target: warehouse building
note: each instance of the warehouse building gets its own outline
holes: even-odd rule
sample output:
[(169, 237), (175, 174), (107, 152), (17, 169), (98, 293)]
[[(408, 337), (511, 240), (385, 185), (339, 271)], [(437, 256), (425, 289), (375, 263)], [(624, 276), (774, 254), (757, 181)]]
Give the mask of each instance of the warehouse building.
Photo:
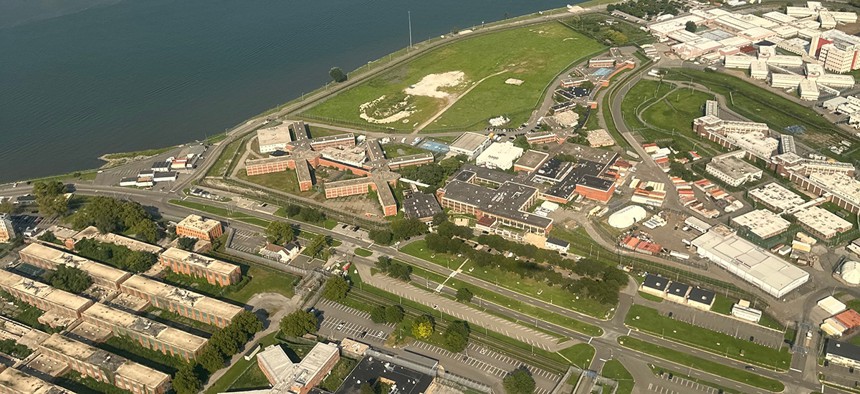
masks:
[(176, 225), (176, 234), (180, 237), (189, 237), (212, 242), (211, 241), (223, 235), (223, 228), (220, 221), (204, 218), (198, 215), (190, 214)]
[(241, 270), (239, 266), (177, 248), (171, 247), (159, 256), (159, 260), (161, 264), (168, 267), (174, 272), (178, 273), (206, 279), (211, 284), (221, 286), (228, 286), (240, 281), (241, 277)]
[(714, 157), (706, 166), (706, 171), (729, 186), (737, 187), (744, 183), (762, 179), (763, 171), (741, 159), (746, 153), (743, 151), (736, 151)]
[(853, 228), (852, 224), (831, 212), (817, 206), (813, 206), (794, 213), (794, 215), (803, 228), (817, 238), (824, 240), (830, 239), (841, 233), (846, 232)]
[(83, 312), (92, 305), (93, 301), (59, 289), (54, 288), (46, 284), (29, 279), (8, 271), (0, 271), (0, 289), (22, 302), (36, 307), (46, 312), (38, 319), (40, 323), (55, 327), (65, 326), (81, 317)]
[(799, 287), (809, 280), (809, 274), (752, 243), (741, 238), (727, 227), (717, 226), (692, 241), (692, 245), (696, 247), (698, 255), (708, 259), (735, 275), (759, 288), (774, 297), (779, 298)]
[(775, 182), (749, 190), (748, 196), (754, 201), (761, 204), (770, 209), (780, 213), (790, 210), (805, 203), (805, 200), (799, 195)]
[(469, 161), (473, 160), (484, 151), (484, 150), (491, 142), (488, 136), (472, 132), (466, 132), (456, 139), (449, 147), (449, 151), (454, 153), (456, 155), (462, 154), (467, 156)]
[(736, 217), (732, 218), (732, 223), (737, 226), (744, 227), (761, 239), (767, 239), (785, 232), (790, 226), (790, 222), (784, 219), (771, 211), (764, 209), (758, 209)]
[(521, 157), (524, 150), (510, 142), (497, 142), (492, 144), (476, 157), (476, 165), (483, 166), (492, 169), (496, 169), (507, 170), (513, 167), (514, 161)]
[(72, 392), (11, 367), (0, 371), (0, 394), (74, 394)]
[(37, 243), (31, 243), (18, 253), (22, 261), (33, 266), (47, 270), (55, 270), (61, 265), (77, 268), (88, 274), (92, 279), (94, 284), (104, 287), (111, 290), (119, 290), (119, 285), (132, 275), (128, 272), (72, 254)]
[(149, 302), (154, 307), (172, 312), (185, 317), (221, 328), (229, 325), (233, 318), (243, 310), (243, 308), (209, 297), (157, 281), (138, 275), (133, 275), (120, 286), (123, 293), (139, 297)]
[(124, 336), (136, 341), (143, 347), (188, 360), (194, 359), (200, 352), (207, 341), (203, 338), (136, 315), (100, 303), (96, 303), (85, 310), (82, 314), (83, 321), (96, 327), (108, 330), (118, 336)]
[(39, 352), (60, 363), (67, 364), (69, 368), (83, 375), (134, 393), (162, 394), (168, 391), (170, 387), (170, 377), (166, 374), (134, 362), (122, 357), (55, 333), (39, 345)]

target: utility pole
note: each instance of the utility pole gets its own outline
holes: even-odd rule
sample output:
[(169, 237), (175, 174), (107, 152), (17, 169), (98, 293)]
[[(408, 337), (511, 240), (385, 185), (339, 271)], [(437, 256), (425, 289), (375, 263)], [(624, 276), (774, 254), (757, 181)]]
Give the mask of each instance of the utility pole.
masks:
[(413, 44), (412, 41), (412, 32), (411, 15), (411, 11), (408, 11), (408, 15), (409, 35), (409, 49), (412, 49)]

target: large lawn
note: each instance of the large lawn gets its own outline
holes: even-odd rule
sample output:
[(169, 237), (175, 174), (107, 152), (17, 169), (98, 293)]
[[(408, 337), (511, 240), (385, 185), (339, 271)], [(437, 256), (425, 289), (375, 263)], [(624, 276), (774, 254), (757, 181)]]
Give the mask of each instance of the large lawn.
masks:
[[(358, 85), (310, 109), (302, 114), (322, 121), (362, 126), (374, 126), (361, 118), (359, 106), (385, 96), (376, 109), (387, 108), (405, 98), (404, 89), (414, 85), (428, 75), (459, 71), (465, 73), (465, 82), (453, 87), (443, 88), (446, 92), (456, 94), (462, 93), (483, 79), (498, 73), (480, 83), (426, 129), (483, 129), (489, 118), (501, 115), (510, 116), (512, 125), (523, 122), (536, 106), (546, 87), (556, 76), (570, 65), (602, 49), (602, 45), (556, 22), (542, 24), (508, 30), (467, 38), (433, 50), (417, 58)], [(428, 120), (446, 105), (446, 99), (423, 96), (411, 96), (406, 100), (413, 113), (406, 118), (377, 126), (393, 128), (398, 131), (411, 131), (419, 124)], [(519, 86), (504, 84), (509, 77), (525, 81)]]
[[(718, 153), (719, 149), (714, 144), (702, 139), (693, 132), (691, 126), (693, 119), (703, 116), (703, 108), (706, 100), (714, 99), (713, 95), (696, 90), (684, 89), (678, 89), (641, 111), (641, 118), (649, 125), (639, 133), (646, 139), (650, 141), (665, 139), (672, 139), (671, 145), (678, 151), (699, 150), (701, 154), (712, 153)], [(703, 147), (706, 151), (702, 152)]]
[(784, 384), (776, 380), (762, 376), (752, 372), (731, 367), (718, 363), (700, 358), (693, 355), (646, 342), (641, 340), (630, 337), (619, 337), (618, 342), (625, 347), (660, 358), (723, 377), (728, 379), (764, 389), (769, 391), (780, 392), (785, 388)]
[[(610, 313), (613, 306), (601, 304), (589, 298), (581, 298), (560, 287), (547, 285), (530, 278), (521, 278), (516, 274), (489, 267), (478, 267), (472, 262), (467, 261), (462, 266), (462, 274), (469, 275), (522, 294), (526, 295), (566, 308), (599, 318), (603, 318)], [(442, 254), (433, 253), (426, 248), (426, 244), (422, 239), (411, 243), (400, 249), (403, 252), (452, 269), (458, 269), (465, 259)], [(582, 327), (570, 327), (575, 330), (583, 331)]]
[(671, 91), (676, 87), (673, 84), (664, 82), (649, 80), (641, 80), (630, 88), (627, 93), (622, 99), (621, 106), (624, 121), (629, 129), (638, 131), (645, 128), (644, 124), (638, 119), (636, 115), (649, 105), (655, 102)]
[(752, 342), (725, 334), (700, 327), (664, 316), (654, 309), (638, 305), (633, 305), (627, 315), (625, 324), (629, 326), (654, 335), (673, 339), (679, 342), (717, 354), (748, 363), (781, 370), (788, 370), (791, 358), (791, 354), (782, 349), (778, 350)]

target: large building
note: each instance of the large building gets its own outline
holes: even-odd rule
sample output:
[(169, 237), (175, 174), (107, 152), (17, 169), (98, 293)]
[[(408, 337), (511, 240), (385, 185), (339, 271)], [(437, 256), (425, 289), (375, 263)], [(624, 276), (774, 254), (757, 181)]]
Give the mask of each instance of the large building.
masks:
[(757, 158), (768, 162), (775, 151), (779, 148), (779, 141), (771, 136), (767, 124), (751, 122), (727, 121), (711, 115), (707, 115), (693, 120), (693, 130), (702, 137), (719, 144), (730, 149), (739, 148), (746, 152), (749, 158)]
[(733, 218), (731, 222), (738, 226), (747, 228), (752, 233), (761, 239), (767, 239), (785, 232), (790, 226), (790, 222), (784, 219), (777, 214), (765, 209), (758, 209)]
[(476, 164), (482, 166), (493, 169), (498, 169), (507, 170), (513, 167), (515, 160), (522, 156), (524, 150), (510, 142), (497, 142), (492, 144), (481, 153), (476, 159)]
[(775, 298), (780, 298), (807, 282), (810, 274), (750, 242), (743, 239), (726, 227), (722, 226), (717, 226), (692, 241), (692, 246), (696, 247), (697, 255), (708, 259), (735, 275), (761, 289)]
[(118, 336), (124, 336), (134, 340), (144, 347), (188, 360), (194, 359), (199, 354), (206, 343), (206, 339), (130, 313), (97, 302), (82, 312), (83, 321), (99, 328), (105, 329)]
[(541, 197), (547, 200), (561, 204), (565, 204), (571, 201), (577, 194), (589, 199), (605, 203), (610, 200), (615, 190), (615, 181), (608, 173), (611, 166), (616, 162), (618, 155), (613, 153), (601, 159), (595, 157), (581, 158), (576, 162), (566, 162), (554, 157), (544, 162), (538, 170), (531, 175), (532, 182), (551, 185), (543, 191)]
[(537, 170), (549, 158), (549, 154), (547, 153), (535, 150), (527, 150), (514, 164), (514, 170), (518, 172), (524, 172), (531, 173)]
[(452, 152), (456, 155), (462, 154), (467, 156), (469, 161), (474, 160), (478, 155), (482, 153), (487, 146), (492, 141), (485, 135), (472, 132), (466, 132), (456, 139), (449, 147), (449, 151)]
[(278, 172), (283, 172), (292, 167), (291, 162), (294, 166), (294, 159), (288, 156), (277, 156), (275, 157), (270, 157), (258, 159), (250, 159), (245, 161), (245, 168), (248, 176), (255, 176)]
[(177, 248), (169, 248), (158, 257), (161, 264), (168, 267), (174, 272), (178, 273), (206, 279), (210, 284), (222, 286), (228, 286), (239, 282), (241, 278), (241, 269), (239, 266)]
[(6, 243), (13, 239), (16, 235), (10, 216), (7, 214), (0, 214), (0, 243)]
[(744, 161), (742, 158), (745, 154), (744, 151), (736, 151), (714, 157), (706, 166), (706, 171), (724, 183), (733, 187), (737, 187), (747, 182), (751, 182), (760, 179), (763, 174), (762, 170)]
[(48, 270), (56, 270), (60, 265), (64, 265), (82, 270), (92, 278), (94, 284), (104, 287), (111, 290), (118, 290), (120, 284), (132, 275), (128, 272), (118, 269), (69, 253), (38, 243), (31, 243), (18, 253), (22, 261), (36, 267)]
[(753, 189), (748, 192), (749, 197), (754, 201), (763, 205), (767, 208), (780, 213), (793, 209), (805, 203), (805, 200), (799, 195), (775, 182)]
[(222, 328), (230, 324), (232, 320), (243, 308), (209, 297), (157, 281), (138, 275), (134, 275), (121, 284), (121, 291), (127, 294), (134, 295), (147, 301), (154, 307), (172, 312), (185, 317)]
[(41, 323), (56, 327), (66, 326), (81, 317), (84, 311), (93, 304), (93, 301), (65, 291), (54, 288), (46, 284), (29, 279), (8, 271), (0, 270), (0, 289), (22, 302), (36, 307), (47, 312), (38, 319)]
[(814, 236), (823, 240), (831, 239), (841, 233), (847, 232), (853, 228), (852, 224), (833, 213), (817, 206), (813, 206), (793, 213), (797, 220), (803, 228)]
[(124, 247), (134, 251), (156, 254), (160, 253), (164, 249), (159, 246), (146, 243), (135, 239), (112, 233), (102, 233), (94, 226), (90, 226), (77, 233), (73, 236), (64, 240), (65, 247), (71, 250), (75, 250), (75, 244), (83, 239), (91, 239), (99, 242), (112, 244)]
[(259, 129), (256, 133), (259, 147), (259, 151), (263, 154), (270, 153), (277, 151), (287, 151), (287, 146), (292, 140), (290, 133), (289, 124), (284, 123), (279, 125), (263, 129)]
[(176, 235), (182, 237), (189, 237), (209, 241), (219, 238), (223, 233), (223, 227), (219, 221), (211, 219), (207, 219), (195, 214), (191, 214), (181, 221), (176, 226)]
[(72, 394), (72, 392), (58, 386), (52, 384), (16, 369), (10, 367), (0, 371), (0, 394)]
[[(397, 215), (397, 202), (390, 187), (389, 183), (392, 178), (374, 175), (368, 177), (351, 179), (325, 183), (325, 194), (327, 199), (367, 194), (371, 191), (375, 191), (384, 216), (392, 216)], [(396, 182), (396, 177), (390, 182)]]
[(101, 382), (110, 384), (133, 393), (162, 394), (168, 391), (170, 386), (170, 377), (166, 374), (134, 362), (122, 357), (55, 333), (39, 345), (40, 352), (57, 362), (67, 364), (70, 369)]
[(432, 221), (433, 217), (443, 211), (434, 195), (418, 192), (412, 192), (410, 193), (404, 193), (404, 199), (403, 204), (406, 217), (410, 219), (417, 219), (426, 222)]
[(451, 209), (453, 212), (473, 215), (479, 220), (478, 224), (489, 230), (510, 237), (519, 237), (516, 233), (508, 229), (516, 229), (525, 232), (543, 235), (548, 234), (552, 227), (552, 220), (526, 211), (538, 201), (539, 192), (536, 188), (507, 180), (497, 188), (482, 186), (475, 172), (462, 169), (444, 188), (437, 191), (437, 196), (443, 208)]
[(827, 341), (825, 348), (825, 360), (833, 364), (840, 365), (845, 367), (854, 368), (860, 367), (860, 347), (859, 347), (848, 342), (840, 342), (832, 339)]
[(298, 363), (293, 363), (280, 345), (272, 345), (257, 354), (258, 365), (272, 387), (268, 389), (240, 392), (235, 394), (307, 394), (325, 378), (340, 359), (340, 350), (337, 345), (328, 343), (317, 343), (305, 357)]
[(856, 214), (860, 213), (860, 182), (852, 176), (845, 174), (838, 173), (834, 174), (822, 174), (814, 173), (806, 177), (793, 173), (789, 173), (790, 179), (796, 183), (801, 188), (816, 195), (826, 197), (828, 201), (832, 202), (838, 206), (852, 213)]

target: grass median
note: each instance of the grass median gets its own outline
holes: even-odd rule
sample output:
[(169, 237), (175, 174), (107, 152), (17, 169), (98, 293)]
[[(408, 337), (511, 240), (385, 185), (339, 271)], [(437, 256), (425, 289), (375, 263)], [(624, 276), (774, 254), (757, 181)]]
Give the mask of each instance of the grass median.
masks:
[(700, 327), (664, 316), (654, 309), (638, 305), (632, 305), (626, 317), (625, 324), (641, 331), (666, 338), (670, 338), (680, 343), (740, 361), (778, 370), (787, 370), (791, 361), (791, 354), (783, 348), (779, 350), (725, 334)]
[(227, 218), (265, 228), (272, 222), (251, 215), (214, 206), (190, 201), (173, 199), (168, 202), (171, 204), (176, 205)]
[(631, 394), (635, 384), (633, 377), (620, 361), (612, 359), (614, 360), (609, 360), (605, 363), (601, 372), (601, 375), (605, 377), (617, 381), (618, 388), (615, 393), (618, 394)]
[(656, 357), (715, 375), (738, 382), (763, 389), (775, 392), (782, 392), (785, 388), (784, 384), (776, 380), (769, 378), (750, 372), (731, 367), (718, 363), (700, 358), (686, 353), (663, 347), (630, 337), (624, 336), (618, 338), (618, 343), (627, 348)]

